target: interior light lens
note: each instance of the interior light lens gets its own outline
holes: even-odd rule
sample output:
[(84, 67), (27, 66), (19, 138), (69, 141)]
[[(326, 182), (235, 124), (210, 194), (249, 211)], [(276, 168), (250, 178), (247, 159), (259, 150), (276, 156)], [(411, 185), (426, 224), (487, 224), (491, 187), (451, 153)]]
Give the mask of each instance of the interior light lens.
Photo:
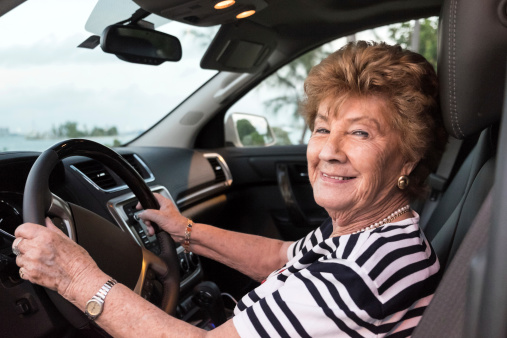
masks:
[(241, 13), (240, 13), (235, 17), (238, 19), (242, 19), (250, 16), (254, 14), (255, 14), (256, 11), (254, 10), (249, 10), (245, 11)]
[(229, 7), (235, 4), (235, 0), (224, 0), (219, 2), (214, 5), (214, 8), (218, 10), (220, 9), (224, 9)]

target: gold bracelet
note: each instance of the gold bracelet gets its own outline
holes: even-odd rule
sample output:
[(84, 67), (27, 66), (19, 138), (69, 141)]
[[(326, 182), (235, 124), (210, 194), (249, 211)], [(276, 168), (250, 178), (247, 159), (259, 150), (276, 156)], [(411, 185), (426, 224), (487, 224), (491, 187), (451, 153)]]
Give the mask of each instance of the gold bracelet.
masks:
[(190, 251), (190, 239), (192, 230), (193, 222), (191, 219), (187, 218), (187, 224), (184, 235), (185, 236), (182, 245), (184, 247), (184, 251), (185, 253), (189, 253)]

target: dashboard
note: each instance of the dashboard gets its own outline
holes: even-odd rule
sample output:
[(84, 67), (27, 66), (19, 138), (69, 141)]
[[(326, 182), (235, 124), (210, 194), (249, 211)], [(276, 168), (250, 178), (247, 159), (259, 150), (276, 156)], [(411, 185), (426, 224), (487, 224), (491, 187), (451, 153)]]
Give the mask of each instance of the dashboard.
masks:
[(21, 193), (11, 192), (5, 191), (7, 192), (0, 192), (0, 232), (6, 237), (14, 239), (13, 235), (16, 227), (22, 223), (22, 201), (23, 197)]
[[(173, 200), (184, 215), (193, 219), (202, 218), (211, 210), (218, 208), (226, 201), (224, 194), (232, 183), (232, 177), (229, 169), (223, 158), (219, 154), (202, 152), (184, 149), (138, 148), (120, 148), (118, 151), (134, 168), (143, 178), (151, 190)], [(50, 315), (51, 310), (46, 296), (38, 287), (19, 279), (11, 250), (14, 231), (23, 221), (23, 192), (29, 171), (39, 154), (31, 152), (0, 153), (0, 265), (0, 306), (12, 310), (12, 315), (8, 319), (16, 330), (29, 330), (21, 333), (29, 335), (33, 333), (27, 320), (37, 322), (37, 334), (41, 333), (40, 322)], [(137, 198), (123, 181), (112, 171), (100, 162), (84, 157), (75, 156), (61, 161), (53, 171), (49, 180), (50, 191), (62, 200), (79, 206), (89, 210), (118, 226), (122, 231), (130, 235), (138, 245), (158, 254), (159, 250), (155, 236), (148, 236), (145, 225), (137, 218)], [(175, 313), (181, 319), (188, 320), (198, 311), (191, 301), (193, 287), (203, 279), (203, 268), (198, 256), (191, 253), (185, 253), (182, 247), (177, 243), (178, 260), (180, 268), (180, 300)], [(70, 237), (68, 222), (57, 215), (50, 215), (56, 225)], [(157, 286), (155, 282), (153, 287), (147, 291), (143, 290), (142, 296), (157, 304)], [(46, 333), (54, 333), (55, 325), (51, 325)]]

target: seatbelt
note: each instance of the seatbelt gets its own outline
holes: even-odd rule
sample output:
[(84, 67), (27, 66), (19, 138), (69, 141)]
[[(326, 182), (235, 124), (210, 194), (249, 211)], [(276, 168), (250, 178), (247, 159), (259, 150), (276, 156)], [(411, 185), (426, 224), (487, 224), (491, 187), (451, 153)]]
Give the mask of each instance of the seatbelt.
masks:
[[(472, 225), (451, 262), (438, 287), (433, 299), (427, 308), (419, 324), (412, 335), (414, 338), (455, 337), (473, 337), (477, 328), (473, 320), (464, 321), (468, 302), (480, 299), (481, 281), (470, 279), (470, 269), (480, 269), (484, 268), (484, 263), (475, 259), (477, 253), (487, 244), (492, 208), (492, 188), (481, 207)], [(470, 264), (473, 258), (473, 264)]]
[(447, 145), (436, 172), (429, 175), (428, 179), (428, 183), (431, 189), (430, 197), (426, 202), (420, 214), (421, 218), (420, 223), (423, 229), (429, 220), (439, 202), (441, 194), (447, 187), (449, 179), (462, 145), (463, 141), (450, 136), (449, 136)]

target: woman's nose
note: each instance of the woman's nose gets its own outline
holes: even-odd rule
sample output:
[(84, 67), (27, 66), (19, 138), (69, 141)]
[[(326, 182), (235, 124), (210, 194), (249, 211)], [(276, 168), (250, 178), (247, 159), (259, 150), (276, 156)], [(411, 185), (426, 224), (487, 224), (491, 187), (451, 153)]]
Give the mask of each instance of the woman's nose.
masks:
[(335, 161), (343, 163), (346, 162), (346, 155), (343, 148), (343, 139), (339, 136), (330, 134), (326, 140), (319, 154), (319, 158), (322, 160), (331, 162)]

